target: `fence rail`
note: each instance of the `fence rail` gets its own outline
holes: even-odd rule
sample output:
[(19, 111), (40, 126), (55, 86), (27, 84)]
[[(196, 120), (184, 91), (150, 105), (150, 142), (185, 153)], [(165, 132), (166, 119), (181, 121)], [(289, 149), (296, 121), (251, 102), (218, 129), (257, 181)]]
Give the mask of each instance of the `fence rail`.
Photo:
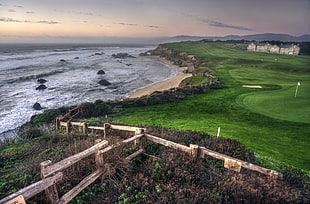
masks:
[(233, 163), (233, 166), (228, 165), (225, 167), (240, 171), (240, 169), (238, 166), (262, 173), (263, 174), (277, 178), (282, 178), (282, 174), (278, 172), (259, 166), (240, 160), (220, 153), (210, 150), (204, 147), (199, 147), (201, 146), (191, 144), (190, 147), (166, 140), (165, 139), (150, 135), (146, 134), (145, 133), (144, 137), (149, 140), (163, 145), (172, 148), (185, 152), (192, 155), (193, 157), (198, 158), (204, 158), (206, 154), (207, 155), (218, 159), (223, 160), (227, 163)]
[(55, 175), (39, 181), (28, 186), (6, 197), (1, 200), (0, 199), (0, 204), (5, 203), (21, 195), (22, 195), (24, 199), (28, 199), (31, 198), (39, 193), (43, 191), (49, 187), (53, 185), (57, 182), (61, 181), (63, 177), (63, 173), (60, 172)]
[(42, 175), (45, 177), (49, 176), (56, 172), (64, 169), (87, 157), (88, 156), (95, 153), (97, 150), (101, 149), (106, 146), (107, 146), (108, 142), (109, 141), (103, 141), (85, 150), (84, 151), (69, 157), (59, 162), (47, 167), (41, 171)]
[[(54, 164), (48, 160), (40, 164), (41, 174), (42, 180), (28, 186), (15, 193), (12, 194), (0, 200), (0, 204), (5, 203), (21, 195), (26, 199), (28, 199), (43, 191), (44, 191), (47, 199), (49, 203), (54, 203), (63, 204), (67, 203), (75, 197), (79, 193), (89, 185), (99, 178), (104, 173), (104, 165), (103, 154), (115, 148), (120, 147), (124, 144), (140, 141), (142, 139), (148, 140), (171, 148), (185, 152), (190, 155), (195, 159), (203, 158), (207, 155), (224, 161), (224, 167), (234, 170), (239, 172), (242, 167), (276, 178), (282, 178), (282, 174), (278, 172), (243, 161), (208, 149), (207, 148), (192, 144), (189, 147), (184, 145), (173, 142), (162, 138), (147, 134), (144, 134), (145, 129), (136, 127), (115, 125), (105, 123), (103, 127), (88, 126), (87, 124), (79, 122), (64, 122), (56, 121), (56, 127), (65, 126), (68, 131), (67, 133), (70, 133), (70, 126), (74, 125), (83, 127), (83, 132), (87, 134), (87, 129), (98, 129), (104, 131), (104, 137), (106, 137), (107, 129), (109, 128), (118, 130), (135, 132), (133, 133), (137, 134), (116, 144), (108, 146), (108, 142), (104, 140), (96, 140), (96, 144), (89, 148), (83, 151)], [(62, 170), (93, 154), (95, 155), (96, 167), (97, 169), (92, 173), (83, 179), (78, 185), (73, 188), (61, 198), (58, 198), (58, 193), (56, 187), (56, 183), (62, 180), (63, 176)], [(123, 159), (128, 162), (145, 151), (141, 147), (139, 150)]]
[(95, 130), (103, 130), (104, 132), (104, 139), (106, 136), (107, 129), (112, 129), (126, 131), (134, 132), (135, 134), (139, 134), (144, 133), (146, 129), (137, 127), (129, 126), (113, 125), (108, 123), (104, 123), (103, 126), (100, 127), (96, 126), (89, 126), (87, 123), (83, 122), (70, 122), (72, 121), (65, 122), (61, 122), (59, 118), (57, 118), (56, 121), (56, 129), (60, 129), (61, 126), (67, 127), (66, 128), (67, 135), (69, 135), (71, 131), (73, 126), (78, 126), (82, 127), (82, 130), (85, 135), (87, 135), (88, 131), (88, 129)]

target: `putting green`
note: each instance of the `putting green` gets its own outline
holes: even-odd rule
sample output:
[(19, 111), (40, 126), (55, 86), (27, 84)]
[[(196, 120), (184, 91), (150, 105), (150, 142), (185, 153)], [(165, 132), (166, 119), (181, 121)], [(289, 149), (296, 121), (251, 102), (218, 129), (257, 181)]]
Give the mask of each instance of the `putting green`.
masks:
[[(248, 109), (253, 112), (259, 113), (273, 118), (295, 122), (310, 123), (310, 80), (309, 76), (303, 73), (299, 73), (261, 69), (245, 68), (239, 68), (235, 69), (231, 69), (229, 72), (232, 77), (237, 80), (237, 85), (243, 84), (250, 85), (259, 85), (263, 87), (262, 89), (252, 90), (239, 96), (236, 100), (239, 105), (243, 105)], [(301, 82), (295, 99), (295, 93), (298, 81)], [(251, 88), (243, 88), (247, 90)]]
[(265, 115), (273, 118), (295, 122), (310, 123), (310, 108), (309, 104), (310, 102), (310, 98), (308, 93), (310, 93), (310, 86), (303, 85), (299, 87), (296, 99), (294, 96), (295, 94), (296, 87), (291, 87), (279, 90), (258, 92), (252, 93), (244, 94), (238, 97), (237, 101), (241, 102), (247, 108), (251, 111)]

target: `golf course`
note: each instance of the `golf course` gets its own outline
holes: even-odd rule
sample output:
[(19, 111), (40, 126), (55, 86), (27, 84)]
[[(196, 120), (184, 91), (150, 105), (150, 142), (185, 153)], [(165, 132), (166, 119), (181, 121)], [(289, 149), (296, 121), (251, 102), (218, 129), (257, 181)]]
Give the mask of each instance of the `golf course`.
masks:
[[(180, 130), (191, 130), (205, 132), (216, 136), (220, 126), (220, 136), (237, 140), (256, 153), (258, 158), (264, 166), (279, 169), (284, 165), (288, 165), (310, 172), (310, 156), (309, 152), (310, 140), (310, 56), (285, 55), (255, 52), (250, 52), (240, 48), (245, 45), (220, 42), (180, 42), (161, 45), (167, 48), (196, 56), (201, 63), (199, 70), (207, 71), (218, 78), (221, 83), (212, 86), (210, 93), (189, 96), (177, 102), (151, 106), (131, 108), (120, 114), (113, 116), (113, 120), (131, 125), (153, 125), (174, 128)], [(206, 81), (200, 76), (193, 76), (191, 81), (195, 86)]]

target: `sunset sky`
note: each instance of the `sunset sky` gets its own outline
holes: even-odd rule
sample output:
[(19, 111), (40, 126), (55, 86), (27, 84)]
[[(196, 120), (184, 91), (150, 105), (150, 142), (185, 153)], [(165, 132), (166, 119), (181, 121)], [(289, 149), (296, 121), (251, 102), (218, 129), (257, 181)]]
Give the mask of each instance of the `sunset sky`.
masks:
[(81, 39), (86, 40), (109, 36), (116, 37), (154, 37), (184, 35), (207, 36), (244, 35), (262, 33), (282, 33), (297, 36), (310, 33), (310, 0), (0, 0), (0, 42), (26, 42), (46, 39), (51, 41), (59, 39)]

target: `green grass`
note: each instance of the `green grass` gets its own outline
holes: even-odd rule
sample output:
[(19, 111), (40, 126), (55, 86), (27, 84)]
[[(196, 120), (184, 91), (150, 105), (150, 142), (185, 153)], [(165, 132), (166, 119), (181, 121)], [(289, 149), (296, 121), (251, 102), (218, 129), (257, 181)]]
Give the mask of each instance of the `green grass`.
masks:
[[(264, 161), (269, 160), (290, 165), (310, 172), (310, 157), (308, 153), (310, 141), (310, 107), (310, 72), (304, 72), (310, 68), (310, 57), (248, 52), (234, 49), (222, 43), (211, 43), (207, 44), (201, 43), (188, 42), (164, 45), (168, 47), (194, 54), (202, 61), (204, 66), (212, 70), (214, 75), (218, 76), (222, 83), (222, 89), (213, 90), (207, 94), (191, 96), (179, 102), (160, 105), (129, 109), (124, 113), (117, 115), (113, 119), (132, 125), (143, 124), (176, 128), (182, 130), (193, 130), (216, 134), (218, 127), (221, 127), (221, 136), (236, 139), (260, 155)], [(263, 89), (242, 88), (242, 84), (253, 85), (262, 85)], [(298, 80), (301, 84), (297, 97), (293, 97)]]
[[(256, 68), (237, 68), (229, 71), (230, 76), (236, 80), (240, 84), (261, 85), (264, 89), (250, 92), (238, 96), (237, 101), (238, 103), (243, 105), (251, 111), (263, 114), (274, 118), (296, 122), (310, 123), (310, 79), (309, 74), (271, 70), (260, 69)], [(295, 93), (297, 82), (301, 82), (301, 86), (299, 86), (296, 98), (295, 97)], [(278, 89), (276, 90), (269, 90), (271, 89)]]

